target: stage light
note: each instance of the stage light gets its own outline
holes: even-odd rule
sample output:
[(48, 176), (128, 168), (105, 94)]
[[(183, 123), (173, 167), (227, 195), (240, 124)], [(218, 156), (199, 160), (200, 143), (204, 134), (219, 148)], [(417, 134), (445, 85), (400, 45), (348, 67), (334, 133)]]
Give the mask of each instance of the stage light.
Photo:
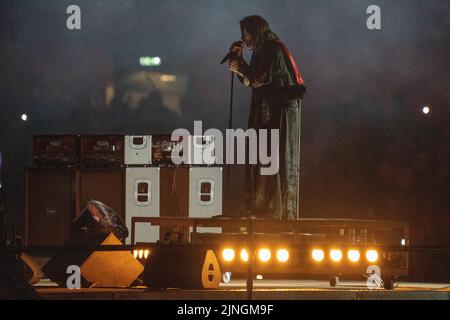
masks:
[(161, 77), (160, 78), (162, 82), (175, 82), (177, 79), (178, 78), (174, 75), (161, 75)]
[(133, 254), (134, 258), (139, 259), (147, 259), (149, 257), (150, 251), (151, 250), (145, 249), (146, 250), (141, 249), (139, 250), (135, 249), (134, 251), (133, 249)]
[(373, 263), (377, 261), (379, 257), (378, 252), (375, 250), (368, 250), (366, 253), (366, 258), (369, 262)]
[(22, 113), (21, 118), (23, 121), (27, 121), (28, 119), (28, 118), (27, 114), (23, 114)]
[(157, 66), (161, 65), (161, 61), (162, 62), (160, 57), (150, 57), (142, 56), (144, 57), (140, 57), (139, 61), (141, 66)]
[(258, 258), (263, 262), (267, 262), (269, 261), (271, 257), (271, 253), (269, 249), (265, 248), (263, 248), (259, 250), (258, 254)]
[(324, 251), (320, 249), (315, 249), (313, 250), (312, 251), (312, 257), (316, 262), (320, 262), (323, 261), (324, 257)]
[(330, 251), (330, 257), (332, 261), (336, 262), (340, 262), (342, 258), (342, 251), (338, 249), (333, 249), (331, 250)]
[(289, 254), (288, 250), (284, 249), (279, 249), (276, 254), (277, 260), (284, 263), (285, 262), (289, 259)]
[(360, 258), (360, 252), (357, 250), (353, 249), (348, 251), (348, 259), (352, 262), (358, 262)]
[(246, 249), (242, 249), (240, 253), (240, 257), (243, 262), (248, 262), (249, 258), (248, 251)]
[(235, 256), (235, 252), (234, 250), (230, 248), (227, 248), (222, 251), (222, 256), (225, 261), (230, 262), (234, 260)]
[(425, 106), (422, 108), (422, 112), (425, 114), (429, 114), (430, 110), (431, 109), (427, 106)]

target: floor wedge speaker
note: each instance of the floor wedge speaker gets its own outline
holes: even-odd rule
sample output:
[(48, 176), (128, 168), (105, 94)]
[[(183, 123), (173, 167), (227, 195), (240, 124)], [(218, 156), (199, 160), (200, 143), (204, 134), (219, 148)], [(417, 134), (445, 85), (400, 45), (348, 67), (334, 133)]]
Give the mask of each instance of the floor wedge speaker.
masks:
[(183, 250), (178, 250), (159, 248), (153, 251), (146, 263), (144, 271), (144, 284), (151, 289), (171, 288), (190, 289), (217, 289), (220, 284), (222, 275), (220, 269), (219, 263), (213, 251), (211, 250), (190, 250), (186, 248)]
[[(50, 280), (59, 284), (60, 286), (65, 287), (70, 274), (68, 274), (67, 268), (72, 265), (79, 266), (81, 273), (81, 287), (128, 287), (137, 279), (144, 269), (141, 263), (134, 257), (130, 251), (122, 251), (70, 252), (70, 250), (65, 250), (54, 255), (42, 269), (44, 273)], [(67, 245), (103, 245), (122, 245), (120, 241), (113, 233), (107, 234), (92, 233), (87, 232), (83, 233), (72, 233), (71, 238)]]

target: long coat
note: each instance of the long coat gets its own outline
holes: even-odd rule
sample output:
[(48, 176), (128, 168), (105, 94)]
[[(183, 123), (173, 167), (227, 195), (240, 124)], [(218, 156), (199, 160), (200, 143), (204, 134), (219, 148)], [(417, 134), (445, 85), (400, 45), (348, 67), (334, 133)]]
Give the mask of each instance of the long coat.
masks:
[(280, 41), (271, 41), (263, 45), (257, 50), (253, 51), (250, 63), (248, 65), (243, 61), (243, 72), (244, 76), (239, 78), (244, 85), (252, 87), (252, 95), (248, 127), (255, 129), (279, 129), (279, 169), (276, 175), (261, 175), (260, 170), (262, 164), (246, 164), (246, 202), (247, 214), (260, 218), (291, 219), (298, 218), (299, 179), (300, 157), (300, 122), (301, 100), (287, 98), (280, 88), (297, 84), (304, 84), (292, 57), (286, 47)]

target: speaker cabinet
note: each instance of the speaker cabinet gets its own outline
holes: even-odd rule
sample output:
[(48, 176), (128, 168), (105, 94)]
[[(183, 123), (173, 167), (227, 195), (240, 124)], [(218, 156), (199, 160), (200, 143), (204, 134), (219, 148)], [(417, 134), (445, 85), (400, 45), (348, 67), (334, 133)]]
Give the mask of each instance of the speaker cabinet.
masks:
[[(144, 270), (144, 268), (140, 262), (128, 251), (116, 251), (112, 252), (104, 251), (100, 251), (96, 252), (93, 252), (80, 267), (82, 276), (90, 283), (94, 283), (96, 287), (129, 287)], [(100, 245), (120, 245), (122, 244), (116, 236), (111, 233)]]
[[(67, 273), (67, 268), (72, 265), (80, 267), (82, 279), (82, 287), (87, 287), (93, 285), (100, 287), (125, 287), (130, 286), (143, 271), (144, 269), (140, 262), (128, 251), (124, 251), (70, 252), (66, 250), (55, 254), (44, 266), (42, 270), (51, 281), (55, 282), (64, 287), (70, 274)], [(66, 245), (121, 245), (119, 239), (112, 234), (84, 233), (72, 233), (69, 241)]]
[(152, 253), (145, 266), (144, 275), (144, 284), (151, 289), (171, 288), (192, 289), (215, 289), (219, 288), (222, 276), (217, 258), (212, 250), (190, 250), (186, 248), (179, 250), (160, 248)]
[(152, 136), (147, 136), (125, 136), (125, 164), (130, 165), (148, 165), (152, 164)]
[[(126, 225), (130, 233), (132, 229), (131, 224), (132, 217), (160, 217), (160, 168), (148, 167), (146, 168), (127, 168), (125, 173), (126, 175)], [(135, 226), (135, 241), (138, 242), (154, 243), (160, 240), (160, 233), (159, 226), (152, 226), (147, 223), (137, 223)], [(130, 243), (131, 234), (127, 239), (127, 243)]]
[[(189, 170), (189, 217), (208, 218), (218, 215), (222, 215), (222, 167), (191, 167)], [(221, 228), (198, 228), (198, 232), (209, 232), (216, 233), (221, 232)]]
[(112, 208), (123, 220), (125, 220), (124, 207), (125, 200), (124, 197), (125, 193), (124, 180), (124, 169), (120, 168), (81, 168), (77, 173), (77, 201), (76, 212), (80, 212), (87, 202), (93, 199), (101, 202)]
[(69, 239), (70, 225), (74, 215), (74, 187), (75, 171), (71, 169), (61, 168), (26, 168), (25, 173), (25, 241), (27, 245), (62, 245)]

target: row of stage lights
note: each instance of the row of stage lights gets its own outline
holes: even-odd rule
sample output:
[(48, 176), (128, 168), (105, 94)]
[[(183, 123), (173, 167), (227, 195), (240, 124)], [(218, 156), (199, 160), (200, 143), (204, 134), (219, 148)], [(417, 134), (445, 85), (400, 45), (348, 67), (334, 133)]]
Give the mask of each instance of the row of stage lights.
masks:
[(138, 250), (133, 250), (133, 252), (134, 258), (139, 259), (147, 259), (149, 257), (150, 251), (147, 249), (140, 249)]
[[(270, 249), (266, 248), (262, 248), (258, 250), (257, 257), (262, 262), (268, 262), (272, 257), (272, 253)], [(277, 260), (284, 263), (288, 261), (290, 257), (289, 251), (283, 248), (277, 250), (275, 255)], [(222, 252), (222, 257), (224, 261), (228, 262), (232, 262), (235, 258), (236, 254), (234, 249), (230, 248), (225, 248)], [(240, 259), (244, 262), (248, 262), (249, 256), (247, 249), (242, 249), (240, 252)]]
[[(259, 261), (264, 263), (269, 262), (272, 258), (272, 251), (268, 248), (260, 248), (257, 252), (257, 257)], [(277, 262), (286, 263), (290, 258), (290, 254), (288, 250), (284, 248), (276, 249), (275, 255)], [(324, 261), (326, 256), (325, 251), (322, 249), (317, 248), (310, 251), (310, 256), (315, 262), (320, 263)], [(232, 263), (236, 257), (236, 251), (232, 248), (224, 248), (222, 251), (222, 259), (226, 262)], [(341, 262), (343, 258), (343, 251), (339, 249), (332, 249), (328, 251), (328, 258), (333, 262)], [(361, 252), (356, 249), (349, 249), (347, 252), (347, 257), (350, 262), (355, 263), (359, 262), (361, 258)], [(373, 263), (377, 262), (379, 258), (379, 254), (375, 249), (370, 249), (365, 252), (365, 257), (368, 262)], [(133, 250), (133, 254), (136, 259), (148, 259), (150, 252), (148, 249), (140, 249), (138, 250)], [(245, 263), (249, 261), (249, 252), (244, 248), (239, 252), (240, 260)]]
[[(267, 248), (260, 248), (257, 252), (256, 256), (260, 262), (267, 263), (272, 257), (272, 251)], [(326, 257), (325, 251), (322, 249), (314, 249), (310, 251), (310, 255), (313, 260), (318, 263), (323, 262)], [(290, 257), (290, 254), (288, 250), (284, 248), (279, 248), (276, 252), (275, 256), (278, 262), (284, 263), (288, 261)], [(343, 258), (343, 251), (339, 249), (331, 249), (328, 253), (328, 258), (333, 262), (341, 262)], [(234, 249), (230, 248), (226, 248), (222, 250), (222, 259), (226, 262), (233, 262), (236, 257), (236, 253)], [(355, 263), (360, 261), (361, 257), (361, 252), (356, 249), (351, 249), (347, 251), (347, 257), (349, 261)], [(375, 249), (370, 249), (365, 252), (365, 257), (368, 262), (373, 263), (377, 262), (379, 258), (379, 254)], [(243, 262), (248, 262), (249, 256), (247, 249), (242, 249), (240, 252), (240, 260)]]

